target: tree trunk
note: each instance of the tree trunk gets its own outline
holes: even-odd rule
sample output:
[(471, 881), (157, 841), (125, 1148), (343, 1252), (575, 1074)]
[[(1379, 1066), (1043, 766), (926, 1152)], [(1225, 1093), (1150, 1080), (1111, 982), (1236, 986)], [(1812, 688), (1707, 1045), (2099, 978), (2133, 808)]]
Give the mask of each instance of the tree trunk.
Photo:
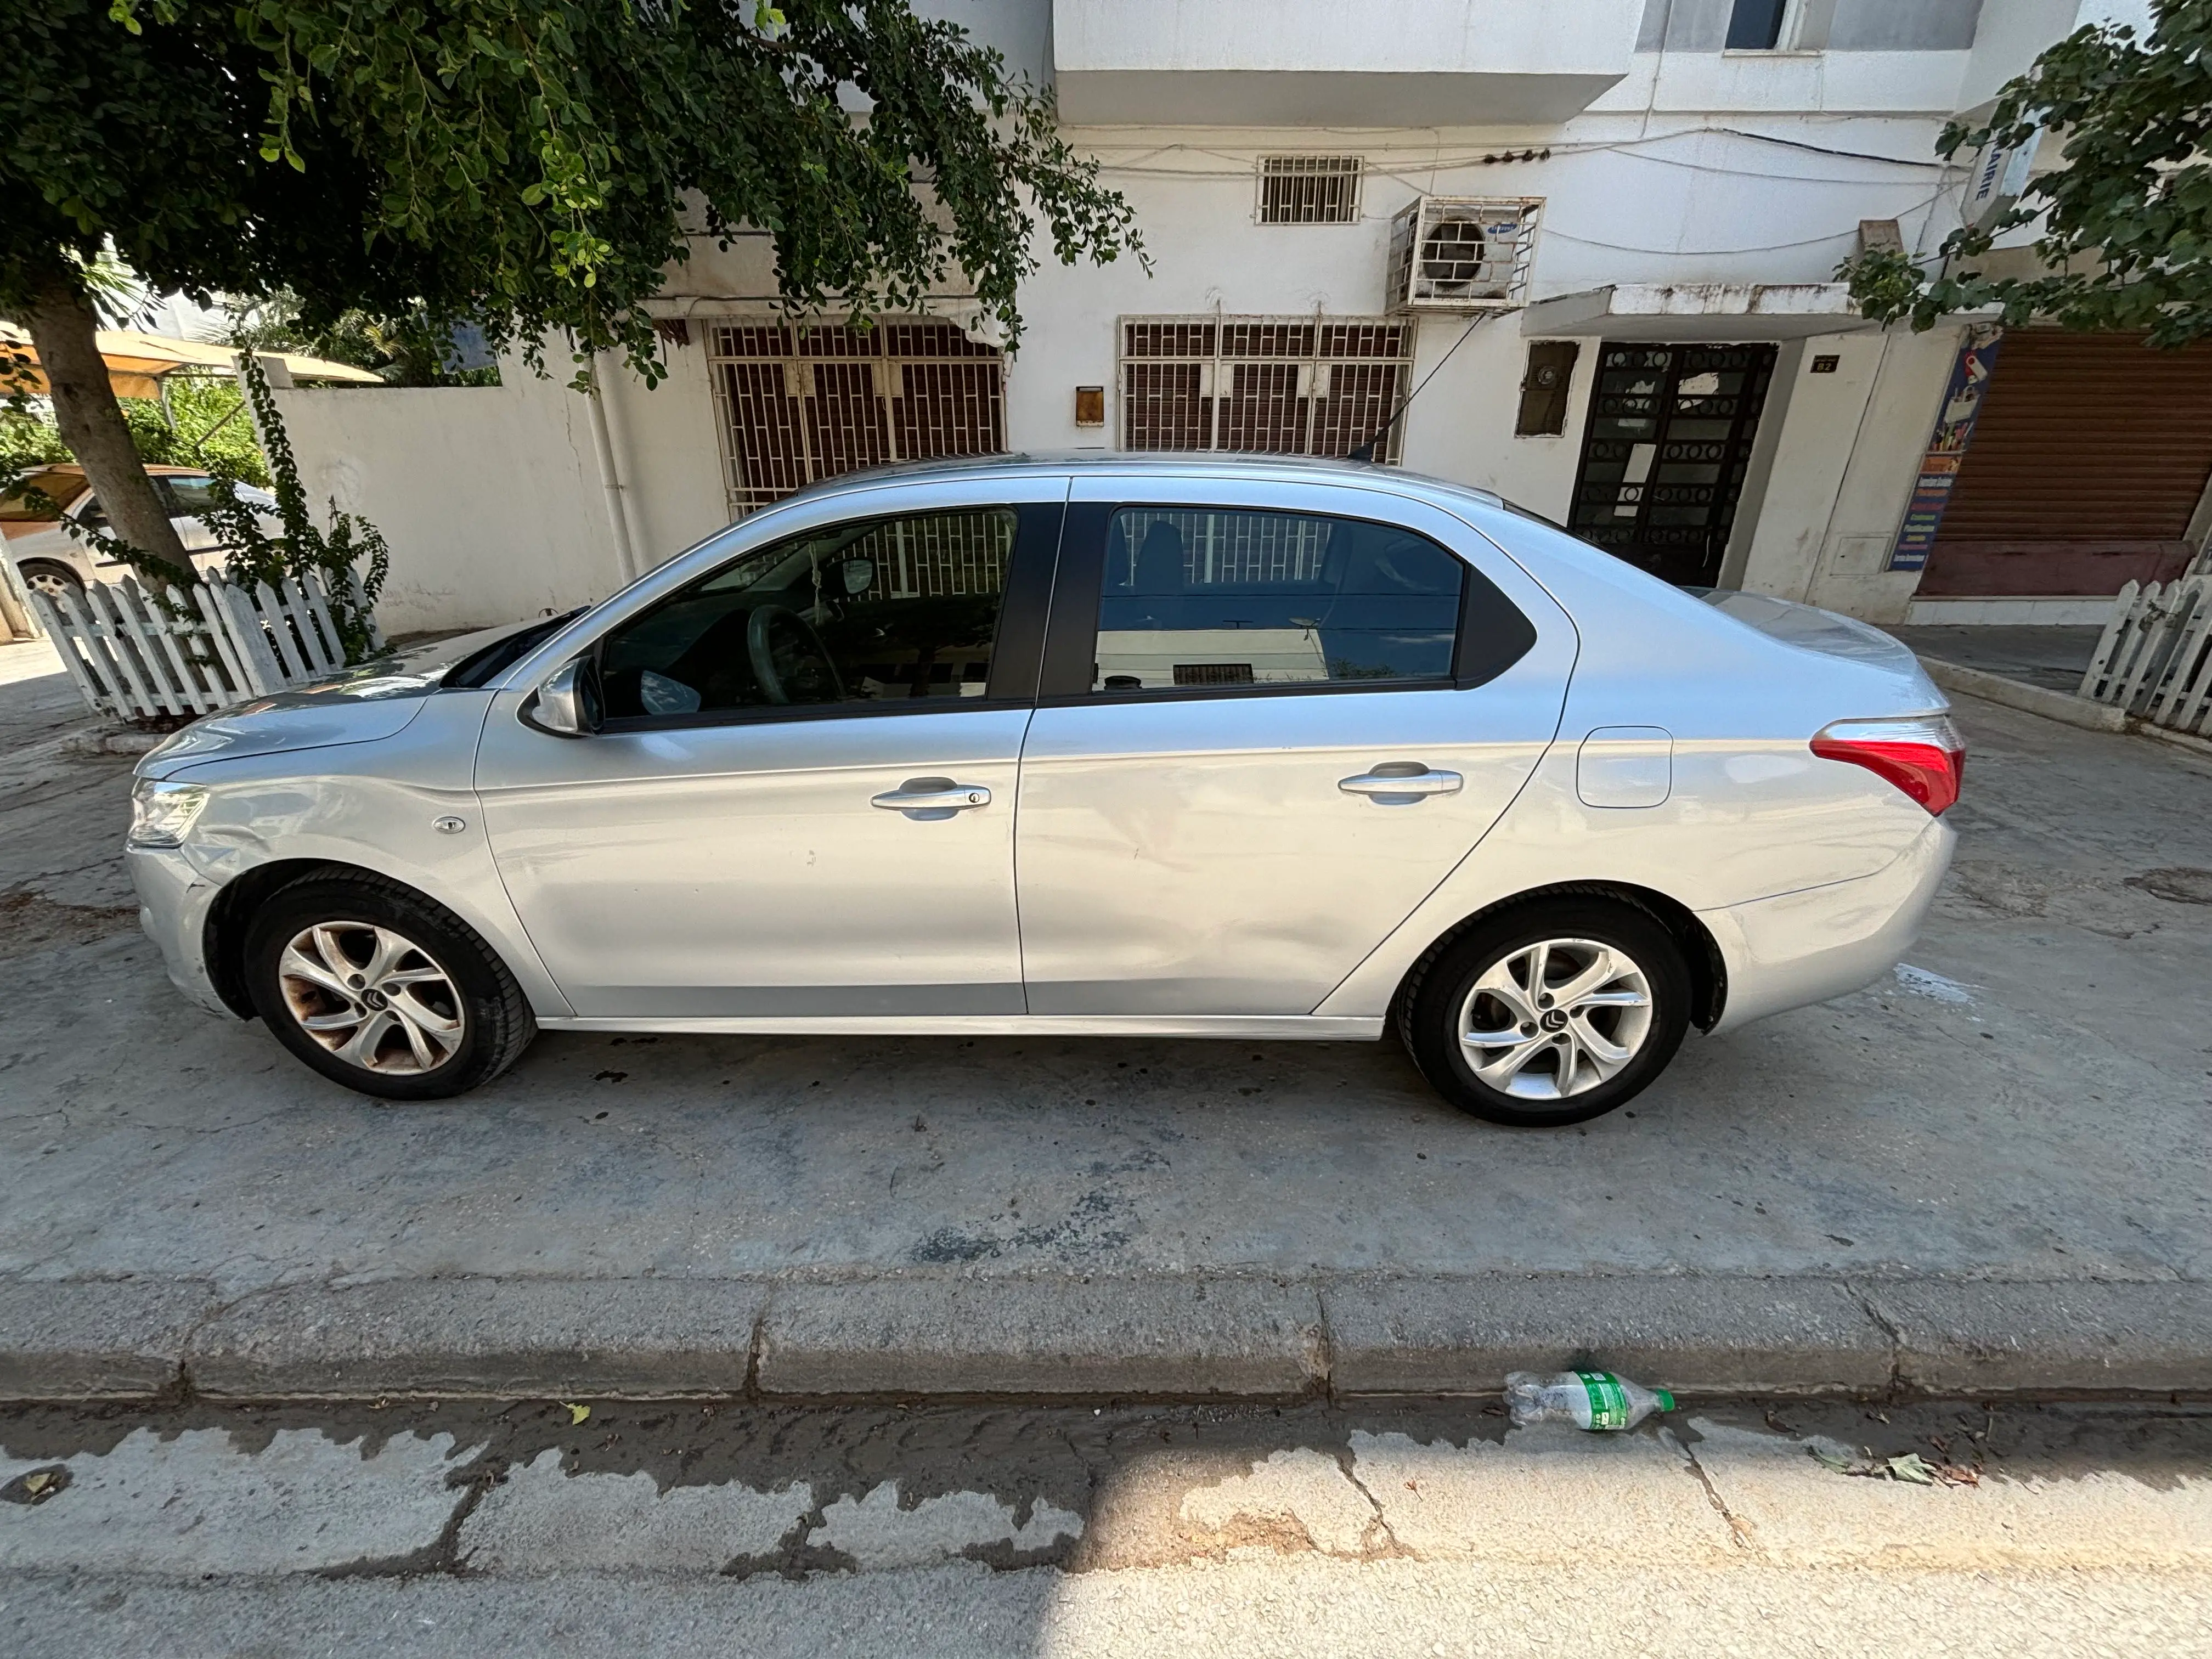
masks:
[(197, 574), (136, 448), (96, 343), (97, 315), (88, 296), (58, 279), (44, 287), (27, 320), (41, 368), (47, 380), (59, 434), (85, 471), (115, 536), (179, 572), (177, 580), (189, 584)]

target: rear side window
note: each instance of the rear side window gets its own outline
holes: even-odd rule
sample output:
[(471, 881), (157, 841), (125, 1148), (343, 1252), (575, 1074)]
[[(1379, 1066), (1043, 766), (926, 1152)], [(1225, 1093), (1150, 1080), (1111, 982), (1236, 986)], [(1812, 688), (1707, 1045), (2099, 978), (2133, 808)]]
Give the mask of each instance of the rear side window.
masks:
[(155, 479), (156, 489), (171, 516), (199, 516), (206, 511), (215, 498), (213, 482), (208, 477), (164, 476)]
[(1091, 689), (1094, 694), (1336, 683), (1448, 682), (1452, 678), (1466, 583), (1482, 579), (1437, 543), (1401, 527), (1356, 520), (1291, 513), (1174, 507), (1125, 507), (1109, 520)]

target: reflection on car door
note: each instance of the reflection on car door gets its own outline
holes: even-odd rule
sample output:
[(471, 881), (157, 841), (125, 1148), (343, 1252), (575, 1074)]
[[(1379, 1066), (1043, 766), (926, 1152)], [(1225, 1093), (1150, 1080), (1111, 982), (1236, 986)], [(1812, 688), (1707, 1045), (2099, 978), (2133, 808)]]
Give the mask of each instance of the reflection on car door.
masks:
[(610, 629), (599, 642), (609, 719), (599, 735), (566, 739), (530, 728), (505, 693), (489, 714), (477, 778), (495, 854), (529, 936), (580, 1017), (720, 1019), (1019, 1013), (1023, 1007), (1012, 868), (1016, 766), (1033, 692), (1065, 479), (999, 480), (991, 501), (968, 501), (977, 484), (938, 484), (894, 497), (933, 507), (815, 526), (708, 574)]
[(1571, 627), (1540, 588), (1462, 524), (1434, 508), (1385, 493), (1309, 484), (1079, 478), (1072, 497), (1040, 704), (1023, 752), (1017, 863), (1029, 1010), (1040, 1014), (1307, 1014), (1468, 854), (1525, 782), (1557, 730), (1574, 649)]

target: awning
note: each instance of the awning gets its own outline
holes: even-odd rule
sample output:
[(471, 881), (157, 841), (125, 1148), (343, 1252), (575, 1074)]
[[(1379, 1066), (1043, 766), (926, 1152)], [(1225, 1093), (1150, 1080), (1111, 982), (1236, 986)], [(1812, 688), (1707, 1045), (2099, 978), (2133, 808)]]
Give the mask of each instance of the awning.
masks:
[[(179, 372), (232, 372), (235, 367), (235, 355), (228, 346), (183, 339), (135, 330), (101, 330), (95, 339), (118, 397), (157, 398), (161, 379)], [(383, 378), (372, 371), (299, 354), (270, 352), (260, 355), (282, 360), (295, 380), (383, 385)], [(31, 350), (28, 332), (13, 325), (0, 321), (0, 346)], [(33, 368), (27, 379), (27, 389), (36, 393), (46, 391), (45, 377)]]
[(1847, 284), (1832, 283), (1763, 284), (1616, 284), (1545, 299), (1528, 306), (1521, 313), (1524, 335), (1547, 337), (1595, 336), (1608, 339), (1658, 341), (1783, 341), (1875, 327), (1853, 307)]

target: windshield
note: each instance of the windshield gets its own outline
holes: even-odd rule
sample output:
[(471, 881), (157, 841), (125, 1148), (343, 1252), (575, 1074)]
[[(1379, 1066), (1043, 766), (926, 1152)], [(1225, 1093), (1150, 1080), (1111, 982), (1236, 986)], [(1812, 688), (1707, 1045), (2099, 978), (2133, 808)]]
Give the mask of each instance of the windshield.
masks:
[(443, 689), (478, 689), (591, 607), (586, 605), (522, 628), (459, 659), (447, 670), (440, 682)]

